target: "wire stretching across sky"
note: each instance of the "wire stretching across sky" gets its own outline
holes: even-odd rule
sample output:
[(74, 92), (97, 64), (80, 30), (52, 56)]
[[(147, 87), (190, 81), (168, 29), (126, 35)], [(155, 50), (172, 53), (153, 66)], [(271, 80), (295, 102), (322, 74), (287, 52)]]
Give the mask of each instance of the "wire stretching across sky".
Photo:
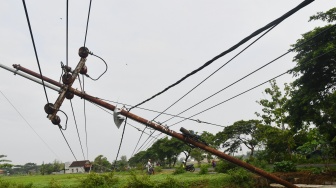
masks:
[(49, 103), (48, 95), (47, 94), (45, 85), (42, 72), (38, 57), (36, 48), (34, 40), (33, 34), (30, 23), (29, 18), (28, 12), (27, 9), (25, 2), (25, 0), (22, 0), (24, 8), (27, 21), (31, 37), (34, 50), (36, 59), (38, 66), (41, 77), (39, 78), (42, 80), (42, 84), (44, 89), (44, 91), (46, 98), (47, 102)]
[(19, 115), (32, 130), (39, 138), (45, 145), (55, 156), (57, 159), (61, 159), (60, 158), (51, 148), (43, 139), (35, 130), (30, 124), (17, 109), (13, 104), (0, 89), (0, 92), (7, 101)]
[[(256, 39), (246, 47), (238, 53), (228, 61), (211, 74), (198, 84), (181, 97), (171, 105), (153, 119), (154, 120), (157, 118), (173, 106), (189, 94), (199, 86), (212, 76), (229, 63), (242, 53), (256, 42), (261, 38), (267, 34), (269, 32), (275, 27), (278, 25), (275, 25), (269, 29), (264, 33)], [(162, 123), (164, 123), (178, 116), (186, 111), (186, 110), (181, 112), (175, 116), (173, 116), (167, 120)], [(141, 139), (143, 134), (141, 134), (138, 140), (138, 142), (136, 146), (137, 147)], [(204, 121), (197, 120), (195, 121), (199, 123), (203, 122)], [(146, 127), (142, 130), (144, 130), (148, 127)], [(156, 136), (163, 134), (161, 133)], [(147, 138), (145, 142), (149, 139)], [(212, 125), (209, 123), (208, 123), (208, 124)], [(154, 130), (153, 134), (155, 132)], [(141, 148), (143, 146), (142, 144)], [(135, 147), (134, 151), (136, 149)], [(225, 126), (220, 126), (223, 127)]]
[[(243, 80), (253, 74), (269, 65), (283, 57), (291, 52), (297, 48), (306, 44), (317, 37), (329, 30), (333, 29), (336, 25), (336, 24), (320, 32), (308, 40), (300, 44), (294, 48), (290, 49), (286, 52), (269, 62), (255, 70), (241, 78), (213, 94), (197, 103), (186, 109), (177, 114), (178, 115), (180, 115), (185, 112), (200, 104), (214, 96), (225, 90)], [(161, 123), (165, 123), (176, 117), (172, 116), (174, 117), (172, 117), (168, 119)], [(163, 133), (160, 133), (156, 136), (159, 136)], [(189, 116), (189, 118), (185, 118), (183, 121), (190, 118)], [(148, 138), (147, 138), (145, 142), (148, 141)], [(214, 73), (218, 71), (218, 69), (214, 72)], [(229, 61), (230, 62), (232, 59), (229, 60)], [(242, 52), (241, 50), (240, 54)], [(237, 56), (239, 54), (238, 52)], [(212, 72), (211, 76), (213, 74)]]
[[(178, 118), (185, 119), (186, 117), (181, 116), (168, 113), (162, 112), (155, 110), (144, 108), (137, 106), (139, 107), (134, 107), (136, 108), (147, 111), (152, 112), (153, 112), (166, 115), (171, 116), (173, 116)], [(194, 121), (199, 123), (203, 123), (216, 126), (220, 127), (224, 127), (225, 126), (213, 123), (207, 122), (197, 119), (192, 119), (192, 118), (188, 120)], [(96, 97), (96, 99), (99, 99), (105, 101), (114, 103), (123, 105), (124, 106), (128, 107), (132, 107), (132, 105), (127, 104), (114, 101), (100, 98)]]
[(162, 94), (171, 88), (177, 85), (189, 77), (195, 74), (211, 64), (218, 59), (229, 53), (237, 48), (252, 38), (256, 36), (262, 32), (280, 23), (287, 18), (302, 8), (314, 1), (315, 0), (305, 0), (297, 6), (291, 10), (280, 17), (261, 28), (257, 30), (227, 50), (216, 56), (210, 60), (208, 61), (200, 67), (191, 72), (183, 77), (179, 80), (171, 85), (167, 87), (158, 93), (134, 106), (136, 107), (139, 106), (145, 103)]
[[(216, 107), (229, 101), (238, 97), (255, 89), (265, 84), (270, 82), (270, 81), (278, 78), (284, 75), (289, 73), (289, 72), (293, 70), (294, 69), (291, 69), (287, 71), (276, 76), (249, 89), (245, 90), (245, 91), (238, 94), (234, 96), (208, 108), (193, 115), (185, 119), (175, 123), (169, 126), (170, 127), (171, 127), (180, 123), (188, 119), (203, 113)], [(318, 56), (303, 63), (307, 63), (318, 58), (322, 57), (322, 56), (327, 54), (331, 52), (336, 50), (336, 49), (332, 49)], [(148, 141), (149, 137), (146, 140), (138, 150)], [(161, 133), (156, 136), (163, 134)], [(153, 132), (150, 136), (152, 136)], [(148, 146), (148, 143), (147, 144)]]
[[(218, 91), (206, 98), (188, 108), (177, 114), (178, 115), (180, 115), (185, 112), (200, 104), (216, 95), (234, 85), (250, 76), (255, 73), (266, 67), (271, 64), (283, 57), (287, 55), (291, 52), (300, 47), (306, 44), (317, 37), (318, 36), (324, 33), (329, 30), (330, 30), (336, 26), (336, 24), (320, 32), (308, 40), (298, 45), (294, 48), (290, 49), (286, 52), (274, 59), (262, 66), (253, 71), (246, 75), (234, 82), (230, 84), (222, 89)], [(165, 123), (174, 118), (176, 117), (171, 117), (171, 118), (163, 122), (164, 123)], [(215, 73), (217, 71), (216, 69)]]
[[(271, 81), (272, 80), (277, 79), (277, 78), (286, 74), (293, 70), (294, 69), (291, 69), (287, 71), (266, 81), (251, 88), (232, 97), (219, 103), (204, 110), (193, 115), (188, 118), (190, 118), (205, 112), (218, 106), (242, 95), (248, 92), (253, 90), (254, 89)], [(303, 62), (303, 64), (307, 63), (311, 61), (321, 57), (326, 54), (330, 53), (331, 52), (336, 50), (334, 49), (332, 49), (316, 57), (305, 62)], [(175, 123), (169, 126), (170, 127), (180, 123), (186, 120), (186, 119)]]
[[(202, 84), (211, 77), (225, 66), (228, 64), (242, 53), (256, 42), (264, 36), (269, 32), (275, 27), (278, 25), (276, 25), (272, 27), (256, 39), (246, 47), (238, 53), (228, 61), (217, 69), (217, 70), (212, 73), (198, 84), (195, 86), (185, 94), (176, 101), (171, 105), (162, 112), (165, 112), (185, 97)], [(159, 117), (159, 116), (163, 114), (161, 112), (160, 114), (156, 116), (153, 120), (154, 120)], [(179, 113), (178, 115), (180, 115)]]
[(84, 161), (85, 159), (85, 157), (82, 144), (80, 137), (80, 136), (77, 123), (74, 110), (73, 105), (71, 100), (69, 100), (70, 102), (73, 115), (76, 128), (79, 141), (81, 148), (81, 149), (83, 156)]

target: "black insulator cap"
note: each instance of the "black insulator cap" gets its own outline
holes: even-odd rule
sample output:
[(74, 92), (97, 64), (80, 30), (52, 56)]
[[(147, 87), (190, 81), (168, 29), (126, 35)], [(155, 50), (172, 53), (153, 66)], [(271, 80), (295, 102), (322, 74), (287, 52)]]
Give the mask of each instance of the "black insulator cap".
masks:
[(74, 98), (74, 93), (73, 93), (69, 91), (67, 91), (65, 95), (66, 98), (70, 100)]
[(67, 85), (71, 83), (72, 75), (71, 73), (66, 73), (68, 74), (64, 74), (62, 77), (62, 82)]
[(87, 67), (85, 64), (81, 69), (80, 72), (80, 74), (85, 74), (83, 75), (87, 74), (87, 70), (88, 72)]
[(56, 115), (52, 121), (53, 124), (55, 125), (59, 125), (61, 121), (60, 117)]
[(54, 105), (51, 103), (47, 103), (44, 107), (44, 109), (47, 114), (51, 114), (55, 112)]
[(71, 72), (72, 70), (72, 68), (66, 65), (64, 65), (64, 70), (67, 72)]
[(89, 49), (85, 47), (80, 47), (80, 48), (78, 53), (80, 57), (85, 58), (87, 57), (89, 53)]

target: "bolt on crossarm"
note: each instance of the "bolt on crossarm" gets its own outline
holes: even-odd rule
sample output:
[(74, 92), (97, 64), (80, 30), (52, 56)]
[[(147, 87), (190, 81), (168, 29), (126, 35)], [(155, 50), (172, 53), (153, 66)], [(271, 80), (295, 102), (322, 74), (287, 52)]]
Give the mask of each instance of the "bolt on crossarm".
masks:
[[(190, 137), (171, 130), (167, 127), (161, 125), (136, 115), (121, 108), (120, 114), (133, 120), (144, 125), (148, 126), (165, 134), (169, 135), (182, 141), (197, 147), (210, 153), (228, 161), (235, 164), (263, 177), (280, 184), (290, 188), (298, 188), (289, 182), (282, 179), (252, 165), (233, 157), (222, 152), (203, 143), (191, 138)], [(96, 97), (90, 95), (86, 93), (70, 87), (69, 86), (68, 90), (78, 96), (98, 105), (107, 109), (114, 111), (116, 107), (113, 105), (103, 101)], [(16, 69), (24, 72), (38, 78), (41, 78), (41, 75), (25, 68), (17, 65), (13, 65)], [(61, 84), (47, 77), (43, 76), (44, 80), (61, 88)]]

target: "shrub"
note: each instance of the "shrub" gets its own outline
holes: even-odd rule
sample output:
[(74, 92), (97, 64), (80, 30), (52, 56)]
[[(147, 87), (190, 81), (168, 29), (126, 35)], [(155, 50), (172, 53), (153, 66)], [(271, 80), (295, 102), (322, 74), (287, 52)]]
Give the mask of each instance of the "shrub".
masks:
[(188, 186), (182, 184), (178, 181), (170, 176), (166, 176), (168, 177), (162, 182), (159, 183), (154, 187), (159, 188), (183, 188)]
[(252, 174), (249, 172), (241, 168), (235, 168), (237, 169), (232, 169), (228, 170), (228, 172), (229, 176), (228, 181), (230, 185), (230, 187), (237, 187), (242, 188), (247, 187), (245, 188), (253, 187), (253, 181)]
[(58, 182), (53, 178), (49, 181), (48, 186), (48, 188), (61, 188), (61, 184)]
[(201, 166), (199, 173), (201, 175), (208, 174), (208, 166)]
[(279, 162), (275, 162), (274, 164), (273, 171), (276, 172), (295, 172), (296, 170), (296, 166), (293, 162), (289, 161), (283, 161)]
[(267, 165), (268, 165), (267, 161), (263, 160), (260, 160), (255, 158), (251, 158), (247, 160), (246, 161), (246, 162), (258, 168), (265, 169), (267, 169)]
[(90, 173), (86, 178), (81, 180), (80, 183), (79, 187), (83, 188), (100, 187), (110, 187), (114, 185), (119, 181), (117, 177), (116, 179), (113, 172), (109, 173), (103, 174), (91, 173)]
[(181, 165), (180, 167), (176, 167), (174, 173), (173, 171), (173, 175), (181, 174), (186, 172), (186, 171)]
[(155, 174), (157, 172), (162, 172), (162, 167), (158, 166), (157, 165), (154, 169)]
[(222, 160), (219, 162), (218, 162), (215, 168), (215, 171), (219, 173), (227, 173), (229, 169), (230, 170), (236, 168), (236, 167), (237, 166), (232, 163)]
[(154, 187), (154, 183), (151, 181), (150, 180), (150, 176), (145, 174), (146, 175), (141, 175), (141, 177), (137, 176), (134, 172), (131, 172), (130, 175), (131, 175), (130, 178), (127, 183), (126, 187), (129, 188), (152, 188)]

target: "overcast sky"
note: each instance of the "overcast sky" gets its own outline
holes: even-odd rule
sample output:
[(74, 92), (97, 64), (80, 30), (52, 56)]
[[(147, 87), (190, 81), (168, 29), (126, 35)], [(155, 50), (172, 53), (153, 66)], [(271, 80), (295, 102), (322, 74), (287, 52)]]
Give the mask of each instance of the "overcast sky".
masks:
[[(94, 53), (104, 59), (110, 68), (97, 82), (85, 78), (85, 91), (89, 94), (105, 99), (135, 105), (158, 92), (235, 44), (256, 30), (279, 17), (302, 2), (301, 0), (257, 0), (251, 1), (237, 0), (233, 1), (213, 0), (179, 0), (159, 1), (155, 0), (135, 1), (130, 0), (120, 1), (97, 0), (92, 2), (86, 46)], [(46, 117), (43, 107), (47, 102), (42, 86), (0, 68), (0, 90), (11, 102), (27, 121), (28, 125), (0, 92), (0, 154), (4, 154), (15, 164), (51, 162), (56, 159), (65, 162), (74, 159), (59, 130)], [(336, 5), (335, 0), (317, 0), (284, 21), (259, 41), (231, 62), (182, 100), (166, 112), (174, 115), (184, 110), (286, 52), (304, 33), (316, 27), (326, 25), (320, 21), (308, 22), (309, 17), (317, 12), (329, 10)], [(43, 74), (57, 81), (61, 73), (60, 62), (66, 61), (66, 1), (27, 0), (26, 3), (35, 40), (37, 51)], [(0, 63), (9, 66), (18, 64), (37, 72), (38, 68), (22, 2), (22, 1), (0, 1)], [(83, 100), (76, 97), (72, 100), (86, 160), (86, 139), (88, 147), (88, 159), (92, 160), (101, 153), (111, 161), (115, 159), (123, 128), (117, 129), (112, 116), (86, 101), (86, 113), (88, 137), (85, 137), (84, 110)], [(256, 101), (267, 97), (262, 91), (270, 85), (266, 84), (195, 117), (200, 120), (224, 126), (230, 125), (237, 121), (257, 118), (254, 113), (262, 111)], [(181, 115), (188, 117), (221, 102), (288, 70), (296, 64), (291, 61), (295, 54), (291, 53), (251, 76)], [(247, 43), (162, 95), (140, 107), (162, 111), (225, 63), (248, 44)], [(75, 0), (69, 2), (69, 65), (75, 67), (80, 59), (77, 53), (79, 47), (83, 46), (89, 4), (89, 0)], [(65, 100), (61, 108), (69, 117), (68, 128), (64, 133), (78, 160), (84, 160), (77, 134), (69, 101)], [(127, 126), (120, 154), (130, 158), (141, 133), (135, 128)], [(207, 131), (215, 134), (224, 128), (190, 121), (185, 121), (170, 128), (177, 131), (182, 127), (200, 132)], [(86, 64), (91, 77), (98, 77), (104, 70), (104, 63), (94, 56), (88, 56)], [(133, 113), (150, 120), (159, 114), (138, 109), (132, 109)], [(292, 75), (286, 75), (277, 80), (280, 86), (293, 80)], [(47, 88), (49, 100), (54, 103), (59, 93)], [(141, 129), (145, 127), (129, 119), (130, 124)], [(162, 122), (171, 117), (163, 115), (155, 120)], [(165, 124), (170, 125), (182, 119), (174, 118)], [(144, 135), (141, 140), (140, 145), (148, 138)], [(78, 80), (73, 87), (80, 88)], [(60, 114), (64, 126), (65, 117)]]

